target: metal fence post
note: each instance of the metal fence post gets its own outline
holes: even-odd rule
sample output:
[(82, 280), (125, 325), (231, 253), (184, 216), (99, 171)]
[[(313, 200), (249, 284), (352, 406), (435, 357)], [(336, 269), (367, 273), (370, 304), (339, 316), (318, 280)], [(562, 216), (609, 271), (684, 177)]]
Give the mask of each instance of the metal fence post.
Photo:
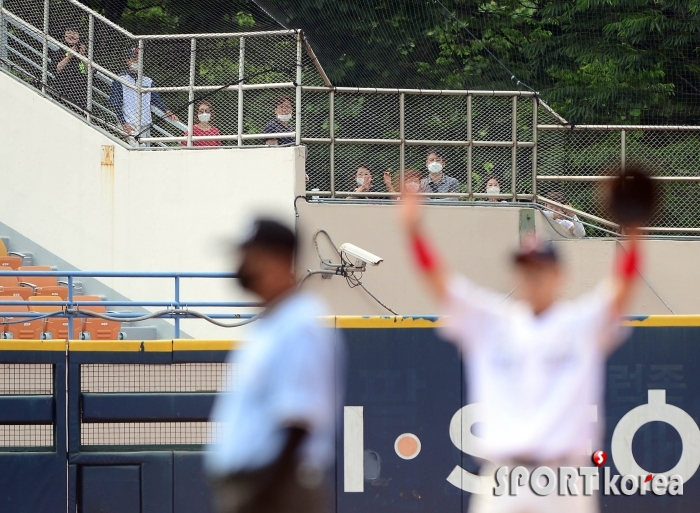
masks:
[(94, 74), (93, 62), (94, 58), (94, 17), (91, 13), (89, 16), (88, 39), (88, 66), (87, 89), (87, 102), (86, 100), (87, 119), (90, 124), (92, 120), (93, 82)]
[(532, 135), (533, 140), (532, 157), (532, 179), (531, 192), (533, 197), (531, 201), (536, 202), (537, 198), (537, 161), (538, 133), (537, 129), (538, 119), (538, 108), (539, 104), (537, 97), (533, 97), (533, 102)]
[(517, 125), (517, 106), (518, 96), (513, 95), (512, 100), (512, 136), (511, 159), (511, 186), (513, 199), (514, 203), (517, 199), (517, 146), (518, 142)]
[(296, 88), (296, 112), (295, 129), (296, 133), (295, 144), (300, 146), (301, 140), (301, 126), (302, 120), (301, 97), (302, 93), (301, 89), (302, 75), (302, 34), (300, 30), (297, 35), (297, 52), (296, 75), (296, 80), (295, 84)]
[(243, 100), (244, 92), (243, 87), (245, 52), (245, 37), (240, 37), (239, 54), (239, 77), (238, 88), (238, 123), (237, 132), (238, 138), (237, 143), (240, 148), (243, 144), (242, 136), (243, 132), (243, 116), (244, 112), (243, 107)]
[(472, 95), (467, 95), (467, 186), (468, 200), (473, 201), (472, 171), (472, 154), (473, 148), (472, 125)]
[[(67, 299), (69, 304), (68, 307), (72, 309), (74, 307), (73, 302), (73, 276), (68, 276), (67, 279), (68, 291), (68, 295)], [(73, 314), (69, 314), (67, 319), (68, 323), (68, 341), (72, 338), (74, 322)]]
[(626, 132), (625, 130), (621, 130), (621, 170), (625, 172), (626, 164)]
[[(180, 279), (179, 275), (174, 277), (175, 283), (175, 289), (174, 293), (175, 299), (175, 308), (180, 309)], [(180, 321), (179, 314), (176, 314), (174, 318), (174, 338), (180, 338)]]
[(7, 67), (5, 63), (8, 59), (7, 42), (7, 30), (5, 18), (3, 14), (3, 10), (4, 6), (3, 4), (4, 0), (0, 0), (0, 69), (6, 69)]
[(402, 195), (404, 191), (405, 169), (405, 93), (399, 93), (399, 134), (400, 144), (399, 148), (400, 152), (399, 165), (399, 189)]
[[(137, 121), (136, 134), (141, 135), (142, 127), (142, 120), (143, 100), (142, 96), (143, 78), (143, 63), (144, 57), (143, 53), (144, 47), (144, 39), (138, 39), (138, 63), (136, 91), (137, 95)], [(140, 144), (137, 140), (137, 143), (140, 147)], [(148, 108), (150, 108), (149, 104)]]
[(188, 126), (187, 147), (192, 147), (193, 145), (192, 139), (193, 135), (194, 105), (194, 91), (195, 79), (196, 57), (196, 38), (191, 38), (191, 49), (189, 77), (189, 84), (188, 123), (187, 121)]
[(329, 128), (330, 142), (330, 185), (331, 197), (335, 197), (335, 146), (334, 119), (335, 115), (334, 102), (335, 91), (331, 90), (329, 93), (329, 118), (330, 124)]
[(50, 0), (45, 0), (44, 3), (43, 37), (42, 44), (42, 62), (41, 89), (44, 94), (46, 91), (46, 86), (48, 79), (48, 42), (49, 20), (49, 10)]

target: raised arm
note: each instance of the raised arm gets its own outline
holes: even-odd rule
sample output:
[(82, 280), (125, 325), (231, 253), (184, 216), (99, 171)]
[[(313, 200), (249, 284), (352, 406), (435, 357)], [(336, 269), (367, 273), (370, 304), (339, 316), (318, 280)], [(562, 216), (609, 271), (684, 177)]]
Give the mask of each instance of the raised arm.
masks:
[(401, 220), (409, 240), (412, 254), (419, 269), (432, 293), (442, 302), (447, 299), (447, 284), (448, 270), (422, 231), (421, 226), (421, 215), (422, 207), (419, 203), (418, 195), (412, 194), (406, 194), (401, 206)]
[(617, 266), (613, 280), (614, 294), (613, 299), (611, 316), (618, 318), (626, 314), (631, 298), (633, 289), (639, 275), (639, 268), (641, 259), (638, 229), (634, 228), (629, 228), (626, 233), (629, 237), (628, 242), (623, 248), (622, 252), (618, 258)]

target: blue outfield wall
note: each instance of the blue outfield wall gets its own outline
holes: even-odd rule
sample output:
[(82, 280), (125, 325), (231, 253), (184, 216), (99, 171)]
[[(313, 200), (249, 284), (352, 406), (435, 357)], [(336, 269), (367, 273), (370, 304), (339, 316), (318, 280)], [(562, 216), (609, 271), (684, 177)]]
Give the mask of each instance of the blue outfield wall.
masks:
[[(0, 363), (51, 363), (54, 367), (54, 395), (0, 396), (0, 424), (53, 423), (55, 447), (42, 449), (0, 448), (0, 510), (4, 513), (52, 512), (111, 513), (178, 513), (211, 511), (209, 492), (201, 466), (201, 447), (83, 447), (80, 443), (80, 422), (187, 421), (205, 420), (213, 398), (212, 393), (142, 393), (130, 400), (128, 393), (80, 393), (80, 365), (90, 363), (164, 364), (223, 361), (230, 343), (205, 341), (101, 342), (71, 342), (67, 360), (59, 341), (36, 343), (1, 341)], [(341, 318), (334, 321), (347, 345), (348, 385), (338, 431), (338, 462), (328, 481), (335, 481), (334, 502), (337, 513), (468, 512), (472, 476), (479, 472), (475, 457), (457, 447), (471, 435), (459, 436), (461, 419), (466, 434), (479, 417), (467, 403), (463, 365), (455, 348), (437, 337), (434, 318)], [(700, 459), (700, 316), (661, 316), (629, 321), (635, 327), (631, 339), (607, 361), (606, 407), (597, 409), (597, 419), (606, 423), (605, 449), (612, 474), (628, 474), (634, 462), (650, 473), (669, 471), (681, 461), (687, 473), (682, 496), (639, 495), (600, 498), (602, 511), (628, 513), (700, 511), (700, 476), (696, 472)], [(395, 446), (398, 436), (411, 433), (420, 443), (420, 452), (412, 459), (401, 459)], [(346, 434), (343, 428), (349, 419), (363, 429)], [(66, 423), (65, 380), (68, 371), (68, 406)], [(345, 453), (362, 456), (344, 459)]]

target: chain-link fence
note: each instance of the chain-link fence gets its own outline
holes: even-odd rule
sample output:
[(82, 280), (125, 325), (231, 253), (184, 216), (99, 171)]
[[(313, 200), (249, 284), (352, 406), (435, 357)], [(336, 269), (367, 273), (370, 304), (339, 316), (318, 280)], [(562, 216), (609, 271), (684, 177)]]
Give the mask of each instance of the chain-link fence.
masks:
[(299, 83), (328, 84), (300, 30), (219, 34), (135, 36), (74, 0), (3, 0), (0, 4), (0, 68), (54, 99), (90, 123), (137, 148), (171, 148), (255, 144), (297, 144), (296, 130), (300, 101)]
[(225, 34), (157, 35), (135, 36), (73, 0), (1, 0), (0, 5), (0, 67), (57, 100), (90, 123), (131, 144), (136, 149), (169, 149), (256, 145), (306, 145), (307, 195), (320, 198), (398, 198), (408, 187), (436, 200), (495, 202), (537, 202), (553, 209), (556, 219), (584, 220), (590, 226), (577, 232), (600, 236), (618, 230), (605, 210), (600, 188), (615, 167), (639, 160), (655, 167), (665, 196), (649, 225), (649, 231), (682, 234), (700, 233), (695, 206), (700, 190), (700, 166), (696, 162), (700, 127), (573, 125), (558, 115), (532, 91), (415, 90), (332, 87), (301, 31), (289, 30)]

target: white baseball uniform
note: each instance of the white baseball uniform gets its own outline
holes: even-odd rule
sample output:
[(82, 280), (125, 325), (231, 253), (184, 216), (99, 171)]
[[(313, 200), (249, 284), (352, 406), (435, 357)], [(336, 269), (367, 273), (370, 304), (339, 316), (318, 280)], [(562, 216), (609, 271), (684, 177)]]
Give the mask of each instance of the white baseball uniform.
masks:
[(223, 423), (220, 443), (207, 453), (206, 465), (211, 475), (222, 476), (258, 469), (272, 463), (279, 455), (285, 442), (283, 432), (284, 426), (302, 424), (309, 427), (309, 434), (300, 448), (302, 463), (323, 470), (333, 462), (335, 453), (335, 428), (338, 392), (337, 357), (342, 357), (342, 352), (337, 352), (334, 330), (321, 326), (317, 317), (327, 315), (324, 306), (311, 293), (301, 292), (288, 296), (252, 325), (249, 340), (241, 350), (231, 352), (228, 362), (240, 364), (240, 378), (233, 391), (218, 397), (210, 420)]
[[(478, 433), (483, 442), (482, 453), (498, 466), (517, 461), (561, 462), (565, 464), (589, 464), (591, 451), (600, 447), (603, 425), (592, 422), (592, 404), (602, 409), (604, 394), (604, 374), (606, 357), (623, 339), (619, 319), (611, 317), (612, 287), (604, 283), (594, 291), (574, 301), (559, 301), (539, 315), (534, 315), (528, 305), (519, 301), (503, 301), (503, 297), (476, 286), (463, 277), (454, 277), (448, 286), (447, 317), (442, 333), (464, 353), (470, 403), (483, 403), (485, 415), (482, 431)], [(586, 497), (534, 496), (526, 486), (519, 497), (496, 497), (491, 493), (472, 496), (471, 511), (514, 513), (534, 511), (560, 513), (565, 506), (567, 513), (597, 511), (597, 498)], [(535, 500), (535, 509), (531, 509), (530, 500)]]

